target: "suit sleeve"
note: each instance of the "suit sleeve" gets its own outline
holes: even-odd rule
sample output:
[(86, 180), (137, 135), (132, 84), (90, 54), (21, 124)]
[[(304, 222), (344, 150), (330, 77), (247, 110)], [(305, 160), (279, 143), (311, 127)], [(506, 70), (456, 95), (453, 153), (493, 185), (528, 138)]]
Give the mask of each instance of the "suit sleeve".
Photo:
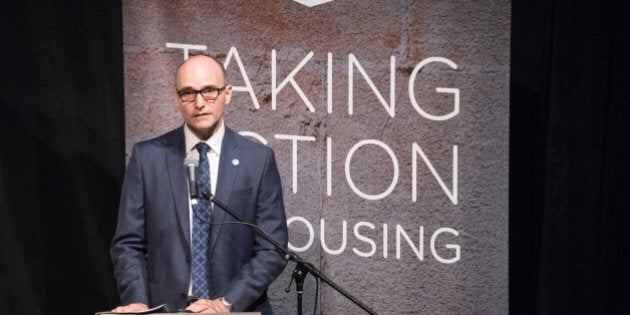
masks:
[[(270, 243), (260, 237), (256, 237), (254, 243), (254, 256), (243, 267), (230, 285), (225, 297), (233, 303), (234, 311), (243, 309), (252, 303), (264, 293), (271, 284), (282, 272), (286, 266), (287, 262), (275, 249)], [(283, 201), (282, 185), (273, 150), (269, 149), (267, 153), (256, 202), (256, 224), (272, 238), (284, 247), (288, 245), (288, 231)]]
[(148, 275), (146, 259), (147, 246), (145, 226), (144, 184), (140, 159), (140, 150), (136, 144), (133, 149), (124, 180), (119, 208), (117, 229), (111, 245), (111, 256), (114, 268), (114, 272), (122, 304), (139, 303), (150, 305), (150, 299), (148, 285)]

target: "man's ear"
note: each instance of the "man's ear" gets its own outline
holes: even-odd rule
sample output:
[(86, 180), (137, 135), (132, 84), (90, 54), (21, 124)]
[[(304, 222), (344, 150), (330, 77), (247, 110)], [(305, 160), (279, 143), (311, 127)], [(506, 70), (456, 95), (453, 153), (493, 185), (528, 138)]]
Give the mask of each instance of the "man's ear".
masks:
[(174, 90), (172, 94), (173, 96), (173, 101), (176, 108), (179, 109), (181, 104), (181, 99), (180, 101), (179, 95), (178, 95), (176, 90)]
[(229, 104), (231, 100), (232, 92), (233, 92), (232, 87), (231, 85), (226, 85), (225, 89), (223, 93), (225, 93), (225, 104)]

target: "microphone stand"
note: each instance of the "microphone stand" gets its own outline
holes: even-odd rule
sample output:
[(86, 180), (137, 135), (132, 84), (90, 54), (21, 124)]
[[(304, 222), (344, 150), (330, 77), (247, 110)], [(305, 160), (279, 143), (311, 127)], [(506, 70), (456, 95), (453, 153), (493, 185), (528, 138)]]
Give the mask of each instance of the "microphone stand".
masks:
[(296, 283), (296, 287), (298, 296), (298, 315), (302, 315), (302, 296), (304, 279), (308, 273), (327, 284), (348, 299), (365, 311), (369, 314), (377, 315), (377, 313), (335, 283), (320, 272), (317, 268), (277, 242), (256, 225), (248, 222), (241, 218), (240, 215), (221, 202), (217, 200), (212, 193), (202, 191), (200, 194), (203, 198), (215, 204), (233, 217), (241, 223), (252, 228), (257, 234), (275, 247), (277, 252), (286, 260), (296, 262), (296, 266), (292, 276)]

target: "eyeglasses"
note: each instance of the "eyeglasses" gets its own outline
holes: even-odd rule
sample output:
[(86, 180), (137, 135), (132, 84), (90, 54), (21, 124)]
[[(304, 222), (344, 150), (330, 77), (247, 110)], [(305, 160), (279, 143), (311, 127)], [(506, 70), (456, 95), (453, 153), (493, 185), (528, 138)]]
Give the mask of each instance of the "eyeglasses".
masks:
[(195, 100), (197, 96), (197, 94), (201, 94), (202, 98), (208, 101), (212, 101), (217, 99), (221, 93), (226, 88), (226, 84), (220, 88), (211, 87), (207, 87), (200, 90), (196, 90), (187, 88), (182, 90), (176, 90), (176, 91), (182, 102), (191, 102)]

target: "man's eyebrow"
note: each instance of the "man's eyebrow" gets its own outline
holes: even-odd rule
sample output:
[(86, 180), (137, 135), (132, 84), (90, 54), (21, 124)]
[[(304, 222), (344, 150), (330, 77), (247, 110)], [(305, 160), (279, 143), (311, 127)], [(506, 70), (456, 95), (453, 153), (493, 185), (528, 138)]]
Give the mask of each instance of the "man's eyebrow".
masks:
[[(223, 88), (221, 87), (220, 87), (212, 85), (209, 85), (202, 88), (203, 89), (211, 88), (214, 89), (218, 89), (216, 90)], [(225, 86), (224, 84), (223, 87)]]
[[(220, 89), (223, 87), (219, 87), (212, 85), (207, 85), (198, 90), (199, 91), (210, 88), (215, 89)], [(179, 89), (179, 91), (190, 90), (196, 91), (197, 90), (189, 86), (186, 86)]]

